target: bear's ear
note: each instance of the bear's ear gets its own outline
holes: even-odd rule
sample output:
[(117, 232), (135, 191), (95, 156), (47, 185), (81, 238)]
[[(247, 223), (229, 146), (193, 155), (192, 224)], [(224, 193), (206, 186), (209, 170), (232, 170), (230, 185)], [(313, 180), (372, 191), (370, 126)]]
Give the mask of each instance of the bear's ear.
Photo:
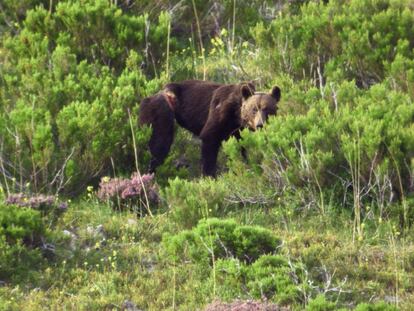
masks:
[(271, 92), (271, 96), (277, 100), (275, 101), (279, 101), (281, 97), (281, 91), (279, 87), (278, 86), (274, 86)]
[(254, 92), (256, 91), (255, 88), (255, 84), (253, 80), (249, 81), (244, 83), (249, 86)]
[(181, 96), (180, 95), (180, 85), (177, 83), (169, 83), (164, 86), (164, 92), (175, 95), (175, 97)]
[(243, 84), (241, 87), (241, 93), (244, 99), (246, 99), (253, 95), (255, 91), (255, 88), (253, 84), (251, 83), (246, 83), (248, 84)]

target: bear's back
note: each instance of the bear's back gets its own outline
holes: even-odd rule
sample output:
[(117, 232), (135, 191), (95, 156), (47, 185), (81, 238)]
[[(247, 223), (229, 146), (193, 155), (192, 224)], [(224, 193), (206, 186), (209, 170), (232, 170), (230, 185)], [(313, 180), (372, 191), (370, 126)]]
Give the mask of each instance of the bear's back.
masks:
[(194, 80), (188, 80), (180, 82), (167, 84), (164, 89), (170, 91), (176, 95), (177, 99), (177, 103), (175, 111), (175, 117), (179, 125), (197, 135), (199, 135), (207, 120), (209, 111), (210, 104), (214, 91), (222, 85), (221, 84), (208, 81)]

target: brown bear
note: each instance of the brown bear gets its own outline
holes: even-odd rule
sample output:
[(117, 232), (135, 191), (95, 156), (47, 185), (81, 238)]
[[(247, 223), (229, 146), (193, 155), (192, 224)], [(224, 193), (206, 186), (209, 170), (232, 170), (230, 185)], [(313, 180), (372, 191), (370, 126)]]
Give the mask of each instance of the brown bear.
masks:
[[(253, 117), (253, 111), (250, 115), (247, 111), (257, 109), (261, 104), (260, 98), (265, 94), (254, 95), (254, 86), (250, 83), (225, 85), (212, 82), (193, 80), (183, 81), (183, 82), (167, 84), (162, 91), (155, 95), (144, 99), (140, 107), (139, 124), (152, 126), (152, 135), (149, 142), (149, 147), (152, 157), (149, 170), (153, 172), (163, 162), (169, 151), (174, 138), (174, 119), (181, 126), (202, 139), (202, 157), (203, 175), (215, 176), (217, 156), (222, 141), (233, 135), (239, 136), (239, 129), (246, 126), (250, 127), (250, 123), (255, 121), (242, 119), (242, 108), (245, 104), (249, 107), (243, 115)], [(278, 99), (272, 101), (275, 107), (266, 107), (266, 116), (275, 112)], [(248, 99), (253, 97), (257, 98), (256, 105)]]
[[(207, 121), (200, 135), (202, 142), (202, 150), (203, 172), (206, 175), (214, 176), (216, 171), (216, 164), (218, 152), (222, 141), (226, 140), (232, 135), (239, 139), (241, 129), (248, 128), (253, 131), (263, 127), (269, 116), (276, 115), (277, 111), (277, 105), (281, 96), (281, 92), (279, 87), (275, 86), (269, 94), (263, 93), (256, 93), (251, 97), (249, 87), (243, 87), (241, 91), (243, 99), (241, 103), (234, 98), (232, 96), (228, 86), (222, 86), (214, 92)], [(245, 156), (245, 152), (242, 148), (243, 156)]]

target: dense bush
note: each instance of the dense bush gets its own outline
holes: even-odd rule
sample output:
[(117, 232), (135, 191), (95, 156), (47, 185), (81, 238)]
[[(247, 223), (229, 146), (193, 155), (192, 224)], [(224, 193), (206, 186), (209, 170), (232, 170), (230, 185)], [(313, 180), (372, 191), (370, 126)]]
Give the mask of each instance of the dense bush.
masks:
[(413, 190), (413, 174), (412, 159), (414, 155), (414, 133), (412, 127), (414, 116), (414, 107), (410, 98), (407, 94), (391, 90), (384, 84), (373, 86), (367, 91), (361, 91), (350, 81), (334, 87), (325, 89), (326, 94), (323, 98), (316, 89), (310, 89), (304, 98), (314, 97), (305, 114), (280, 116), (272, 119), (262, 131), (255, 133), (246, 131), (241, 134), (243, 138), (239, 146), (235, 140), (228, 141), (224, 149), (232, 163), (231, 167), (236, 174), (244, 174), (246, 167), (240, 155), (240, 145), (247, 149), (251, 170), (258, 173), (258, 177), (264, 175), (280, 191), (287, 188), (298, 190), (307, 189), (308, 201), (323, 209), (328, 204), (325, 196), (334, 194), (337, 203), (354, 206), (373, 203), (382, 209), (398, 197), (404, 200), (404, 196)]
[[(328, 311), (339, 310), (335, 303), (330, 301), (327, 301), (324, 295), (319, 295), (310, 301), (306, 308), (307, 311)], [(379, 302), (377, 303), (362, 303), (357, 305), (353, 310), (358, 311), (395, 311), (400, 310), (392, 305), (388, 304), (384, 302)], [(347, 310), (349, 309), (342, 308), (340, 310)]]
[(380, 302), (378, 303), (371, 304), (367, 303), (362, 303), (358, 305), (355, 309), (355, 311), (396, 311), (399, 309), (398, 308), (392, 305), (388, 304), (384, 302)]
[(191, 260), (197, 262), (211, 262), (220, 258), (237, 258), (244, 262), (251, 263), (257, 260), (261, 255), (275, 253), (280, 245), (281, 241), (268, 230), (257, 226), (245, 226), (239, 225), (233, 220), (228, 219), (222, 220), (215, 218), (209, 218), (200, 221), (197, 227), (191, 230), (185, 230), (176, 235), (166, 235), (163, 239), (163, 243), (167, 253), (175, 260)]
[[(374, 205), (381, 217), (399, 212), (401, 223), (405, 225), (410, 223), (410, 202), (407, 198), (413, 192), (413, 134), (411, 125), (413, 118), (412, 100), (413, 96), (413, 13), (407, 1), (367, 1), (335, 2), (312, 1), (297, 8), (287, 7), (268, 25), (259, 23), (251, 32), (259, 51), (244, 59), (244, 67), (265, 83), (278, 83), (284, 90), (280, 113), (261, 133), (244, 133), (241, 145), (248, 150), (250, 164), (247, 168), (273, 184), (276, 191), (282, 194), (292, 193), (300, 199), (299, 207), (318, 206), (323, 213), (329, 204), (352, 206), (356, 215), (365, 214), (367, 206)], [(246, 172), (246, 167), (239, 155), (241, 146), (232, 139), (224, 148), (231, 162), (231, 170), (241, 177)], [(262, 68), (267, 66), (271, 67), (261, 77), (253, 67)], [(395, 200), (403, 203), (394, 204)]]
[(45, 229), (40, 212), (29, 208), (10, 205), (5, 205), (0, 202), (0, 280), (18, 279), (25, 276), (28, 272), (38, 266), (42, 263), (42, 257), (39, 249), (33, 249), (33, 246), (39, 245), (41, 237), (45, 234)]
[(6, 242), (6, 236), (0, 234), (0, 280), (18, 282), (24, 280), (26, 281), (32, 279), (36, 273), (36, 269), (41, 267), (44, 262), (44, 259), (39, 248), (29, 248), (20, 240), (13, 243)]
[[(170, 309), (197, 310), (217, 298), (229, 302), (235, 299), (264, 299), (292, 309), (333, 310), (343, 307), (361, 310), (395, 310), (386, 303), (358, 303), (370, 301), (393, 301), (404, 310), (412, 308), (413, 286), (410, 271), (414, 267), (412, 237), (414, 214), (414, 107), (414, 9), (410, 0), (293, 0), (289, 1), (213, 0), (116, 0), (0, 0), (0, 202), (6, 192), (8, 205), (0, 204), (0, 305), (7, 309), (41, 309), (46, 303), (52, 309), (106, 309), (114, 307), (151, 310)], [(229, 139), (219, 157), (219, 178), (199, 178), (199, 140), (180, 128), (171, 152), (148, 183), (153, 200), (162, 202), (161, 214), (138, 218), (133, 210), (114, 211), (111, 206), (147, 207), (142, 181), (130, 172), (147, 172), (147, 144), (150, 128), (137, 128), (138, 106), (142, 98), (155, 93), (168, 81), (198, 78), (228, 83), (254, 80), (258, 91), (269, 91), (275, 84), (283, 89), (279, 112), (258, 132), (243, 131), (241, 140)], [(89, 185), (87, 200), (75, 201), (63, 218), (55, 196), (28, 196), (17, 193), (76, 194)], [(96, 203), (92, 190), (105, 175), (98, 197), (112, 204)], [(247, 150), (247, 160), (241, 156), (242, 147)], [(278, 237), (286, 241), (282, 249)]]
[(6, 197), (5, 203), (9, 205), (13, 205), (21, 207), (29, 207), (41, 211), (42, 215), (46, 215), (50, 214), (58, 216), (62, 213), (68, 209), (68, 203), (63, 201), (59, 201), (56, 196), (48, 195), (28, 195), (21, 193), (17, 194), (11, 194)]
[[(273, 206), (276, 200), (275, 190), (270, 187), (267, 180), (245, 170), (244, 162), (240, 163), (243, 173), (240, 177), (232, 173), (224, 173), (221, 177), (216, 179), (204, 178), (191, 181), (179, 178), (170, 179), (168, 185), (162, 189), (162, 195), (169, 207), (170, 217), (179, 228), (189, 229), (196, 225), (200, 219), (211, 217), (224, 217), (230, 213), (243, 210), (244, 211), (250, 209), (258, 211), (267, 207)], [(236, 163), (232, 162), (231, 169), (235, 169)], [(239, 150), (239, 145), (234, 144), (235, 149)]]
[[(349, 80), (355, 80), (359, 86), (366, 87), (379, 82), (389, 76), (389, 69), (392, 63), (399, 62), (393, 67), (402, 75), (406, 75), (409, 81), (413, 80), (412, 67), (414, 29), (413, 13), (406, 0), (390, 1), (355, 0), (345, 3), (341, 1), (331, 1), (327, 3), (320, 1), (312, 1), (301, 6), (299, 11), (288, 7), (279, 18), (274, 19), (268, 26), (259, 23), (252, 31), (259, 48), (264, 50), (260, 55), (266, 63), (272, 65), (275, 72), (284, 72), (298, 79), (308, 79), (313, 81), (315, 86), (324, 85), (328, 81)], [(411, 71), (404, 72), (405, 67)]]
[(44, 232), (44, 227), (42, 221), (40, 212), (28, 208), (9, 205), (0, 204), (0, 236), (3, 236), (8, 242), (13, 243), (19, 240), (23, 240), (30, 244), (32, 242), (39, 239)]
[(299, 302), (299, 298), (298, 283), (303, 280), (294, 279), (295, 273), (285, 258), (279, 255), (262, 255), (257, 261), (250, 265), (248, 265), (234, 258), (230, 259), (221, 259), (216, 262), (215, 267), (215, 276), (219, 285), (218, 291), (222, 299), (227, 299), (233, 297), (243, 296), (252, 297), (256, 299), (264, 299), (277, 302), (284, 304)]
[(259, 298), (265, 297), (269, 299), (275, 296), (277, 301), (284, 304), (288, 303), (292, 303), (299, 300), (299, 296), (298, 283), (303, 281), (298, 279), (294, 280), (295, 273), (289, 265), (286, 259), (281, 256), (262, 256), (254, 263), (250, 267), (247, 272), (247, 287), (253, 296)]
[(261, 227), (240, 225), (231, 219), (222, 220), (214, 218), (209, 218), (201, 221), (196, 228), (183, 231), (175, 235), (165, 235), (163, 239), (163, 245), (167, 255), (176, 262), (189, 261), (205, 267), (202, 272), (203, 276), (211, 268), (211, 282), (218, 284), (217, 292), (220, 298), (227, 300), (233, 297), (252, 297), (258, 299), (266, 299), (286, 304), (300, 301), (298, 286), (299, 280), (293, 264), (291, 266), (282, 255), (273, 255), (279, 251), (281, 241), (268, 230)]
[(326, 300), (326, 299), (324, 295), (319, 295), (312, 300), (311, 300), (307, 306), (306, 310), (309, 311), (333, 311), (337, 309), (335, 303)]
[[(138, 161), (145, 168), (146, 152), (141, 146), (145, 146), (149, 131), (137, 128), (137, 103), (144, 97), (157, 91), (164, 80), (150, 70), (162, 66), (161, 54), (165, 49), (169, 16), (161, 13), (158, 21), (148, 28), (145, 15), (137, 17), (125, 14), (107, 1), (88, 1), (82, 5), (63, 1), (58, 4), (52, 13), (41, 7), (30, 10), (16, 35), (7, 34), (2, 37), (0, 55), (2, 75), (0, 82), (0, 116), (2, 143), (1, 152), (6, 172), (25, 182), (30, 181), (36, 191), (43, 188), (63, 190), (67, 192), (78, 191), (96, 176), (113, 170), (111, 161), (118, 171), (131, 171), (135, 165), (134, 156), (133, 135), (137, 148)], [(151, 42), (158, 47), (152, 52), (147, 50), (152, 56), (153, 65), (149, 66), (148, 72), (140, 68), (142, 62), (147, 62), (143, 52)]]
[(181, 227), (186, 228), (190, 228), (196, 225), (200, 219), (208, 217), (216, 217), (223, 214), (227, 205), (224, 201), (224, 198), (227, 192), (226, 184), (210, 179), (206, 179), (192, 182), (177, 178), (174, 179), (170, 181), (169, 186), (164, 189), (164, 196), (171, 209), (171, 218)]

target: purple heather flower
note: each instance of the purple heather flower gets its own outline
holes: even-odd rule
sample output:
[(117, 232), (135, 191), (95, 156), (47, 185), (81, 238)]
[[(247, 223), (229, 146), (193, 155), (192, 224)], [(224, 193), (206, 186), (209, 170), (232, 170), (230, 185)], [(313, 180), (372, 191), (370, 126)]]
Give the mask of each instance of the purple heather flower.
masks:
[(144, 188), (147, 195), (151, 202), (157, 202), (157, 200), (152, 200), (152, 198), (158, 198), (157, 189), (153, 182), (154, 176), (153, 174), (147, 174), (141, 175), (138, 173), (133, 173), (130, 179), (112, 178), (105, 177), (101, 179), (100, 186), (97, 195), (100, 200), (110, 200), (116, 203), (120, 197), (123, 200), (131, 200), (138, 199), (144, 195)]
[[(11, 205), (16, 205), (22, 207), (28, 207), (36, 209), (43, 207), (50, 207), (54, 206), (57, 202), (56, 197), (51, 195), (45, 195), (41, 194), (36, 196), (28, 196), (22, 193), (15, 194), (11, 194), (6, 198), (5, 203)], [(66, 202), (62, 202), (57, 206), (61, 209), (66, 209), (68, 205)]]
[(58, 207), (59, 207), (59, 209), (63, 211), (67, 210), (68, 206), (68, 203), (66, 202), (61, 202)]

